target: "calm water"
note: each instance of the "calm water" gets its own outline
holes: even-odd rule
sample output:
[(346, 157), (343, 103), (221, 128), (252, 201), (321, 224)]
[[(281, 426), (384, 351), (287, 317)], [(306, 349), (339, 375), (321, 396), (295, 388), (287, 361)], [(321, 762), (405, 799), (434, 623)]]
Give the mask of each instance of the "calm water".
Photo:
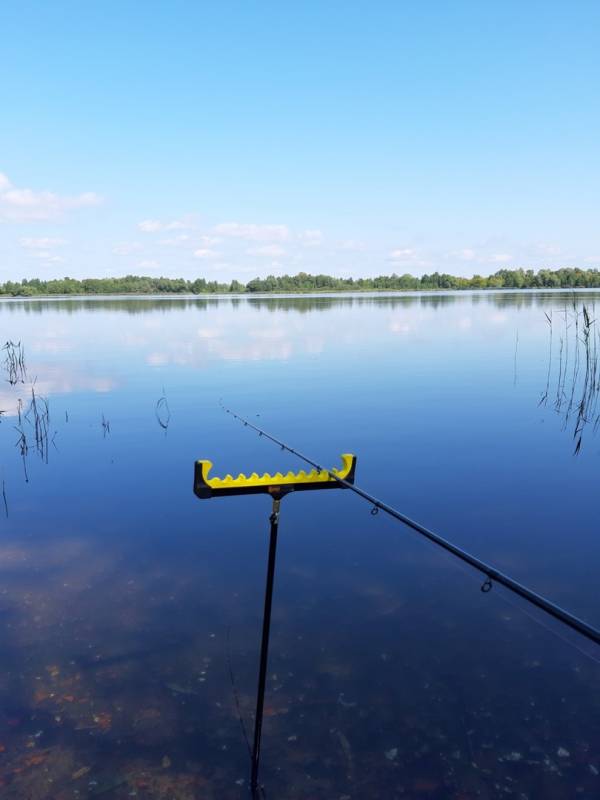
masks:
[[(341, 452), (358, 454), (357, 483), (598, 626), (598, 500), (599, 442), (590, 405), (574, 437), (584, 368), (577, 368), (574, 345), (573, 293), (467, 293), (446, 295), (217, 299), (113, 299), (1, 302), (0, 339), (24, 343), (27, 381), (10, 386), (3, 371), (0, 392), (0, 466), (8, 515), (0, 497), (0, 660), (0, 784), (5, 798), (163, 798), (171, 800), (248, 798), (249, 763), (234, 696), (249, 730), (252, 726), (270, 509), (266, 496), (198, 501), (192, 493), (193, 460), (210, 457), (216, 474), (299, 468), (300, 464), (222, 413), (219, 399), (325, 464), (336, 466)], [(598, 653), (496, 588), (482, 595), (480, 578), (348, 492), (323, 492), (287, 497), (283, 504), (261, 768), (268, 799), (445, 798), (597, 798), (600, 794), (600, 666)], [(36, 448), (30, 381), (49, 407), (48, 450)], [(577, 305), (600, 302), (600, 294), (577, 294)]]

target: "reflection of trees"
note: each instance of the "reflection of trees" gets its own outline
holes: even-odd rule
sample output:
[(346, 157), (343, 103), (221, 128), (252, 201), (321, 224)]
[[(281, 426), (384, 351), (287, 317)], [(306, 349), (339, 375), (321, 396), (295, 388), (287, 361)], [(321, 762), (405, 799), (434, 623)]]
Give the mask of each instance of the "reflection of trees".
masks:
[(548, 370), (545, 389), (540, 402), (544, 406), (551, 405), (564, 421), (564, 428), (571, 426), (574, 443), (574, 455), (581, 451), (583, 432), (590, 427), (595, 432), (600, 423), (598, 404), (600, 393), (600, 376), (598, 368), (600, 333), (595, 325), (595, 304), (579, 306), (577, 297), (572, 297), (571, 306), (556, 312), (545, 313), (549, 328)]
[(204, 310), (226, 305), (233, 309), (250, 307), (256, 310), (294, 312), (300, 313), (324, 311), (334, 308), (381, 307), (393, 309), (408, 308), (418, 306), (429, 309), (435, 309), (458, 304), (467, 305), (487, 305), (500, 309), (553, 308), (559, 300), (567, 304), (575, 293), (571, 292), (540, 290), (485, 290), (478, 292), (461, 291), (417, 293), (357, 293), (286, 295), (254, 295), (234, 296), (220, 295), (197, 297), (128, 297), (37, 299), (0, 301), (0, 313), (13, 313), (17, 311), (35, 315), (48, 311), (59, 310), (67, 313), (116, 311), (133, 315), (159, 311), (165, 313), (177, 310)]
[[(154, 297), (130, 298), (73, 298), (50, 299), (14, 300), (0, 304), (1, 311), (9, 313), (17, 310), (29, 314), (39, 314), (49, 311), (60, 311), (68, 313), (75, 313), (83, 311), (87, 313), (110, 311), (124, 312), (132, 315), (160, 311), (166, 312), (188, 308), (204, 309), (222, 302), (218, 297), (207, 299), (160, 298)], [(226, 297), (225, 302), (230, 300)]]

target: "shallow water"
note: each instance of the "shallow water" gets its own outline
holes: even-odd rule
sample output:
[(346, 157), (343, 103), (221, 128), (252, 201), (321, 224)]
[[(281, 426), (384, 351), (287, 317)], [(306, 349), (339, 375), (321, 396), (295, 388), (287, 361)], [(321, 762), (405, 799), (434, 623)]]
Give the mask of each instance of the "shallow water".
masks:
[[(6, 501), (0, 498), (0, 661), (0, 785), (6, 798), (248, 798), (249, 760), (236, 705), (236, 695), (247, 729), (252, 729), (270, 509), (266, 496), (198, 501), (192, 493), (193, 460), (210, 457), (216, 474), (299, 468), (304, 466), (222, 413), (220, 400), (326, 465), (337, 466), (342, 451), (358, 454), (356, 483), (586, 619), (599, 626), (597, 491), (600, 440), (591, 406), (576, 424), (584, 368), (576, 366), (573, 297), (578, 308), (600, 301), (600, 293), (489, 293), (224, 299), (116, 298), (0, 302), (0, 338), (24, 344), (27, 375), (13, 386), (1, 375), (0, 466)], [(267, 798), (596, 798), (600, 791), (600, 665), (597, 651), (495, 587), (488, 595), (480, 592), (481, 578), (347, 492), (335, 491), (287, 496), (282, 507), (261, 770)], [(32, 382), (40, 405), (49, 402), (48, 439), (38, 451), (30, 406)], [(23, 431), (28, 449), (15, 444)]]

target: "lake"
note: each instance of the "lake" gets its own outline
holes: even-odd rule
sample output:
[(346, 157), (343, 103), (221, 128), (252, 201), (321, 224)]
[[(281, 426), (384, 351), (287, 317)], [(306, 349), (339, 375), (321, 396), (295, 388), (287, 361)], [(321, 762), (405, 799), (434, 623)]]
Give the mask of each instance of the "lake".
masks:
[[(296, 469), (306, 466), (222, 412), (220, 401), (326, 466), (339, 466), (341, 453), (357, 453), (357, 484), (595, 625), (600, 627), (598, 505), (600, 438), (597, 428), (594, 308), (599, 292), (467, 292), (449, 294), (10, 300), (0, 302), (0, 338), (24, 347), (24, 362), (15, 364), (19, 349), (4, 350), (0, 400), (1, 473), (0, 606), (0, 784), (5, 798), (230, 799), (248, 797), (249, 757), (239, 716), (252, 733), (271, 503), (265, 495), (197, 500), (192, 491), (194, 460), (208, 457), (216, 475)], [(299, 800), (378, 798), (586, 800), (600, 795), (600, 662), (598, 650), (497, 587), (483, 594), (481, 577), (346, 490), (293, 494), (282, 501), (261, 768), (266, 797)], [(590, 316), (586, 362), (584, 304)]]

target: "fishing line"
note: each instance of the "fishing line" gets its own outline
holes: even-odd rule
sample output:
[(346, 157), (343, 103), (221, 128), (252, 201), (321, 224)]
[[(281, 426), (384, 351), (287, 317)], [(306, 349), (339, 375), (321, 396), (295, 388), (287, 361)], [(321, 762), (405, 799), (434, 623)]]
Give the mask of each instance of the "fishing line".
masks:
[[(228, 625), (226, 635), (226, 658), (232, 691), (233, 696), (242, 733), (243, 738), (246, 745), (250, 761), (252, 761), (252, 749), (243, 716), (231, 658), (230, 633), (231, 629)], [(259, 796), (266, 800), (266, 792), (263, 785), (259, 784), (257, 788)], [(257, 797), (256, 791), (253, 796), (253, 800)]]
[[(556, 627), (552, 627), (522, 604), (520, 604), (511, 595), (501, 592), (494, 595), (500, 600), (508, 605), (518, 613), (523, 615), (543, 629), (547, 632), (561, 640), (561, 642), (575, 649), (581, 654), (600, 666), (600, 658), (598, 658), (575, 642), (565, 637)], [(452, 560), (448, 562), (452, 564), (458, 569), (470, 580), (474, 577), (472, 571), (469, 570), (465, 564), (459, 561)]]
[(242, 733), (248, 752), (250, 759), (252, 758), (252, 751), (245, 723), (243, 717), (235, 678), (231, 659), (230, 636), (230, 628), (228, 625), (226, 635), (226, 658), (232, 691), (239, 721)]
[(591, 653), (583, 649), (581, 646), (567, 638), (558, 630), (547, 624), (544, 620), (537, 617), (530, 611), (526, 608), (522, 607), (509, 595), (504, 595), (500, 594), (501, 599), (513, 608), (526, 616), (549, 633), (561, 640), (564, 644), (569, 645), (578, 651), (581, 655), (585, 656), (600, 666), (600, 659), (596, 657)]
[(372, 505), (371, 513), (375, 515), (382, 511), (472, 567), (484, 575), (485, 579), (480, 588), (484, 594), (492, 589), (494, 581), (502, 585), (511, 592), (521, 597), (547, 614), (596, 644), (600, 644), (600, 631), (487, 563), (476, 557), (367, 492), (355, 484), (348, 482), (320, 464), (226, 407), (220, 402), (221, 408), (243, 424), (257, 433), (321, 472), (325, 472), (328, 476)]

